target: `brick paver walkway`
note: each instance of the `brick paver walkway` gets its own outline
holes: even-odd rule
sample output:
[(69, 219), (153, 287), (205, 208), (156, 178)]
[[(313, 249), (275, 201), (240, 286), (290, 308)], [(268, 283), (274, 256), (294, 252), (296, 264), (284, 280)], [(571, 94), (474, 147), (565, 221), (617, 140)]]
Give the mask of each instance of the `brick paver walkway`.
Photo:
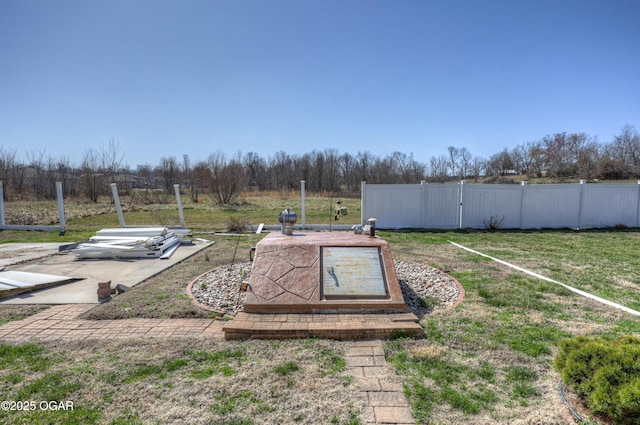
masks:
[[(12, 321), (0, 327), (0, 342), (19, 342), (52, 340), (108, 339), (138, 337), (206, 337), (224, 339), (223, 326), (225, 321), (209, 319), (148, 319), (102, 320), (96, 321), (78, 319), (78, 316), (94, 307), (93, 304), (76, 304), (72, 305), (58, 305), (19, 321)], [(403, 395), (401, 385), (386, 363), (384, 355), (383, 342), (379, 340), (345, 342), (347, 372), (355, 377), (366, 407), (362, 411), (362, 420), (364, 424), (391, 424), (400, 425), (415, 424), (409, 407)]]
[(64, 339), (68, 340), (89, 339), (108, 339), (138, 337), (204, 337), (225, 338), (222, 331), (223, 321), (210, 319), (138, 319), (116, 320), (79, 320), (77, 316), (96, 306), (92, 304), (55, 305), (44, 311), (19, 321), (10, 322), (0, 327), (0, 340), (11, 342), (18, 342), (30, 340), (51, 340)]
[(347, 372), (355, 377), (366, 406), (362, 413), (363, 424), (392, 424), (401, 425), (415, 424), (410, 408), (403, 394), (401, 385), (394, 373), (387, 364), (384, 355), (383, 341), (378, 340), (360, 341), (347, 342), (346, 356)]

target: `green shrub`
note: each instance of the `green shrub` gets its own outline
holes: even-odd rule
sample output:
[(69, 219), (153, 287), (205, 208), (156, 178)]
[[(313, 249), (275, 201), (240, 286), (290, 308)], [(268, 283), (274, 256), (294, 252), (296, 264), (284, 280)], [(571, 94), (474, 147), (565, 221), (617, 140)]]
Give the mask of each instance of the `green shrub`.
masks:
[(640, 339), (633, 337), (625, 337), (615, 340), (606, 340), (602, 338), (594, 338), (579, 337), (559, 342), (561, 349), (553, 364), (561, 373), (564, 383), (581, 395), (585, 397), (588, 405), (593, 411), (610, 417), (615, 424), (629, 424), (636, 423), (640, 414)]

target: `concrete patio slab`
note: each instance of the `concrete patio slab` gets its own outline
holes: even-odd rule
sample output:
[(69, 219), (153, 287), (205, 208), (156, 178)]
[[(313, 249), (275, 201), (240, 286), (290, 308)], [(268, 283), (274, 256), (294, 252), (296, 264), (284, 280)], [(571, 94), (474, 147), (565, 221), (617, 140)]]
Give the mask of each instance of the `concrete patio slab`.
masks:
[(34, 261), (7, 266), (7, 270), (68, 276), (72, 276), (83, 280), (31, 292), (0, 300), (0, 304), (98, 304), (97, 294), (98, 282), (111, 281), (112, 287), (121, 284), (131, 287), (165, 270), (211, 245), (213, 242), (196, 240), (193, 245), (181, 245), (169, 259), (78, 259), (72, 252), (57, 253), (57, 243), (54, 255), (50, 253)]
[(0, 267), (13, 265), (46, 257), (57, 254), (59, 250), (60, 243), (5, 243), (0, 245)]

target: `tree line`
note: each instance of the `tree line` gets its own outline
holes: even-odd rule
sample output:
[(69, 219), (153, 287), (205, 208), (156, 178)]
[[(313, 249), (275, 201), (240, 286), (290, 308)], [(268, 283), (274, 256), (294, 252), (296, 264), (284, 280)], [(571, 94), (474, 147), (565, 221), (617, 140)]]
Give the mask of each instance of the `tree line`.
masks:
[(396, 152), (382, 156), (376, 156), (367, 151), (353, 153), (341, 153), (336, 149), (315, 150), (301, 155), (279, 151), (266, 158), (254, 152), (227, 157), (220, 151), (210, 154), (207, 158), (194, 161), (186, 153), (180, 158), (173, 156), (162, 157), (156, 166), (142, 164), (133, 168), (124, 163), (124, 153), (119, 144), (113, 139), (98, 148), (90, 148), (85, 151), (80, 164), (74, 164), (67, 156), (55, 157), (41, 150), (27, 152), (25, 159), (19, 157), (16, 151), (0, 147), (0, 178), (3, 182), (5, 199), (50, 199), (56, 197), (55, 182), (62, 181), (65, 196), (82, 198), (95, 202), (102, 196), (110, 196), (109, 184), (115, 182), (121, 192), (127, 192), (138, 189), (171, 192), (176, 182), (188, 192), (194, 202), (205, 193), (217, 203), (226, 204), (234, 202), (240, 192), (247, 189), (260, 191), (293, 190), (299, 188), (301, 180), (305, 180), (307, 190), (314, 192), (336, 192), (358, 194), (361, 181), (392, 184), (396, 183), (443, 182), (454, 180), (522, 174), (534, 177), (597, 179), (617, 179), (640, 178), (640, 135), (634, 126), (626, 124), (610, 142), (600, 143), (596, 137), (581, 133), (556, 133), (535, 141), (522, 143), (511, 149), (505, 148), (487, 158), (475, 156), (465, 147), (448, 146), (446, 155), (433, 156), (425, 163), (415, 159), (412, 153)]

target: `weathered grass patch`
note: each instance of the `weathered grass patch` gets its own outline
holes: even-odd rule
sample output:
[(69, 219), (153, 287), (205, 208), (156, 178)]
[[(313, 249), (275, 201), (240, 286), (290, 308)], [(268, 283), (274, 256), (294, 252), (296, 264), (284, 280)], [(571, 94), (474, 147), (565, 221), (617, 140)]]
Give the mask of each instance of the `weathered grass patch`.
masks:
[[(636, 297), (640, 300), (640, 277), (637, 272), (640, 261), (636, 254), (640, 241), (640, 234), (633, 232), (480, 232), (456, 231), (425, 233), (380, 233), (391, 245), (396, 257), (436, 265), (458, 279), (466, 291), (465, 301), (455, 309), (442, 314), (427, 316), (422, 320), (427, 348), (415, 349), (416, 342), (387, 345), (387, 357), (403, 380), (405, 393), (417, 420), (422, 423), (472, 423), (497, 424), (514, 422), (516, 418), (524, 423), (562, 423), (566, 414), (558, 399), (546, 389), (556, 386), (558, 377), (551, 364), (561, 339), (574, 335), (601, 335), (609, 337), (640, 334), (640, 319), (578, 296), (558, 285), (538, 280), (492, 262), (484, 261), (449, 244), (451, 240), (530, 269), (573, 286), (590, 291), (633, 308)], [(395, 250), (395, 243), (402, 246)]]
[[(352, 383), (345, 384), (343, 373), (319, 364), (317, 352), (324, 359), (343, 359), (343, 348), (339, 342), (319, 340), (288, 341), (276, 345), (266, 341), (232, 342), (202, 340), (130, 340), (10, 345), (0, 345), (4, 367), (0, 369), (0, 397), (4, 400), (43, 400), (72, 401), (74, 409), (67, 411), (0, 411), (0, 423), (17, 424), (85, 424), (154, 423), (203, 424), (250, 423), (254, 424), (293, 423), (307, 424), (324, 423), (351, 424), (360, 411), (360, 402)], [(40, 361), (40, 356), (49, 359), (45, 364)], [(227, 367), (233, 370), (232, 374), (224, 373)], [(216, 373), (203, 373), (208, 367)]]

